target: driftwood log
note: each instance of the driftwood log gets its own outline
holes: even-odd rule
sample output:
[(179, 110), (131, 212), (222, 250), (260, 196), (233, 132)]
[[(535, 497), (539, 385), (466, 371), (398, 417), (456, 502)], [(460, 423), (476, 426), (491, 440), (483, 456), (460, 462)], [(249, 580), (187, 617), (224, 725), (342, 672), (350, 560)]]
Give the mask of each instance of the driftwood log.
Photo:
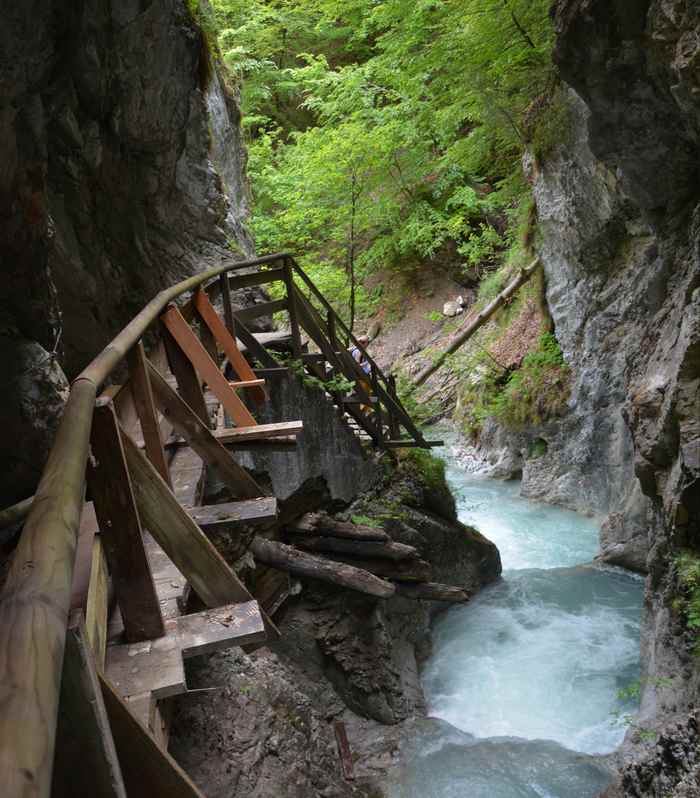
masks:
[(396, 561), (419, 559), (419, 551), (411, 546), (391, 541), (386, 542), (367, 540), (355, 540), (318, 536), (302, 536), (294, 541), (294, 545), (305, 550), (323, 553), (337, 554), (344, 554), (358, 557), (387, 559)]
[(252, 542), (250, 548), (256, 559), (263, 564), (283, 570), (298, 576), (312, 578), (381, 598), (390, 598), (396, 591), (395, 585), (355, 566), (341, 563), (307, 554), (285, 544), (255, 536)]
[(429, 562), (419, 559), (395, 561), (377, 558), (356, 558), (339, 554), (333, 554), (333, 559), (388, 579), (411, 582), (429, 582), (432, 576), (432, 568)]
[(451, 602), (463, 602), (468, 600), (469, 596), (469, 592), (457, 587), (433, 582), (415, 583), (407, 583), (395, 582), (397, 595), (413, 599), (418, 599), (433, 600)]
[(335, 519), (325, 513), (308, 513), (289, 526), (290, 531), (301, 535), (324, 536), (354, 540), (373, 541), (390, 541), (389, 535), (381, 529), (366, 525), (360, 525)]

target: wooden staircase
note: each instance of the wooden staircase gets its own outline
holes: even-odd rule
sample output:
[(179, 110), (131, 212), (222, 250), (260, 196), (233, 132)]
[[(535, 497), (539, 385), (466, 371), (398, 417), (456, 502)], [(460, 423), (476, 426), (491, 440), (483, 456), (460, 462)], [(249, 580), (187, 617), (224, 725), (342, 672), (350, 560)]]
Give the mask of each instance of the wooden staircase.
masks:
[[(395, 385), (369, 357), (371, 372), (366, 377), (347, 350), (357, 341), (291, 256), (284, 254), (212, 269), (159, 293), (74, 381), (57, 436), (28, 515), (0, 599), (0, 769), (6, 798), (43, 798), (76, 795), (116, 798), (162, 795), (201, 798), (201, 793), (167, 753), (168, 717), (164, 699), (187, 691), (184, 659), (231, 646), (255, 647), (280, 636), (271, 616), (285, 596), (284, 583), (274, 579), (254, 597), (209, 539), (276, 522), (277, 503), (230, 454), (233, 449), (294, 447), (304, 427), (298, 419), (258, 424), (255, 409), (267, 401), (275, 377), (290, 371), (279, 351), (287, 348), (306, 373), (321, 380), (351, 426), (375, 447), (429, 446), (396, 395)], [(286, 284), (286, 297), (234, 312), (230, 292), (245, 286), (269, 284), (277, 280)], [(205, 468), (212, 467), (229, 490), (230, 502), (201, 506)], [(247, 326), (254, 318), (282, 311), (289, 313), (289, 331), (253, 335)], [(337, 374), (354, 383), (353, 393), (341, 395), (333, 386)], [(158, 341), (147, 356), (143, 337)], [(380, 584), (382, 596), (396, 588)], [(201, 604), (193, 608), (189, 600), (193, 593)], [(308, 298), (294, 280), (308, 288)], [(308, 342), (319, 350), (309, 354)]]

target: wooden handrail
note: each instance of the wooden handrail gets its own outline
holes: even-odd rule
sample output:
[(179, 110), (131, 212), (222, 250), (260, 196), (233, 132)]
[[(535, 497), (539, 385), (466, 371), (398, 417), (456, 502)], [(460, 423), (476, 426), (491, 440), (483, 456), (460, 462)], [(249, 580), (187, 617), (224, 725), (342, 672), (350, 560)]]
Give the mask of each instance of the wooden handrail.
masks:
[(171, 301), (223, 273), (282, 260), (288, 255), (281, 253), (209, 269), (180, 282), (156, 295), (74, 380), (62, 418), (0, 597), (0, 776), (3, 798), (48, 798), (50, 793), (60, 685), (76, 545), (85, 488), (85, 475), (93, 413), (97, 392), (115, 367), (127, 354)]

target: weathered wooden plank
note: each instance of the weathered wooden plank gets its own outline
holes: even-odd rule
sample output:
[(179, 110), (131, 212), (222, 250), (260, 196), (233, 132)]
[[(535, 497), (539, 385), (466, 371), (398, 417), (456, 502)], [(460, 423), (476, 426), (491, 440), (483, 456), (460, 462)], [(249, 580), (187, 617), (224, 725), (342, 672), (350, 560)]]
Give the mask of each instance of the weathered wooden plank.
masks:
[(296, 437), (292, 436), (284, 436), (268, 439), (252, 440), (229, 443), (225, 444), (227, 449), (234, 452), (239, 451), (283, 452), (287, 453), (296, 448), (298, 442)]
[(112, 645), (107, 648), (105, 674), (122, 697), (151, 693), (157, 699), (163, 698), (185, 692), (187, 688), (181, 650), (176, 636), (167, 634), (157, 639), (122, 645)]
[(98, 399), (95, 407), (91, 438), (93, 459), (88, 468), (88, 481), (101, 531), (104, 546), (128, 641), (145, 640), (163, 635), (163, 623), (148, 560), (144, 549), (141, 525), (129, 475), (114, 407), (110, 400)]
[(289, 373), (289, 367), (276, 366), (271, 368), (258, 368), (252, 369), (257, 377), (261, 377), (267, 379), (273, 378), (286, 377)]
[(346, 731), (345, 723), (341, 720), (336, 720), (334, 723), (335, 734), (339, 752), (343, 777), (347, 780), (354, 780), (353, 762)]
[[(199, 290), (194, 297), (195, 307), (201, 318), (224, 351), (229, 363), (241, 381), (255, 381), (256, 377), (248, 362), (239, 350), (236, 342), (214, 308), (205, 292)], [(264, 388), (256, 383), (251, 388), (251, 394), (257, 402), (264, 402), (267, 398)]]
[(296, 537), (293, 545), (308, 551), (323, 553), (334, 553), (345, 554), (357, 557), (376, 558), (387, 559), (395, 561), (414, 560), (420, 556), (418, 550), (411, 546), (391, 541), (384, 542), (368, 540), (346, 539), (329, 536), (309, 536), (305, 534)]
[(224, 314), (225, 325), (231, 336), (235, 336), (235, 321), (233, 315), (233, 309), (231, 297), (231, 290), (229, 280), (229, 274), (223, 273), (219, 279), (219, 283), (220, 293)]
[(171, 306), (162, 316), (163, 321), (177, 343), (194, 368), (208, 384), (209, 388), (217, 397), (235, 423), (241, 426), (251, 426), (257, 423), (255, 419), (234, 391), (230, 387), (227, 380), (217, 366), (208, 355), (201, 343), (175, 306)]
[(298, 534), (317, 535), (328, 535), (333, 537), (367, 541), (379, 541), (386, 542), (390, 540), (390, 536), (381, 528), (344, 521), (336, 519), (326, 513), (320, 512), (316, 513), (308, 513), (295, 521), (289, 526), (289, 530)]
[(211, 359), (217, 364), (219, 364), (219, 349), (215, 338), (205, 321), (200, 318), (199, 323), (199, 337), (204, 348)]
[(264, 386), (266, 382), (264, 378), (255, 378), (255, 379), (236, 381), (229, 381), (229, 385), (235, 390), (242, 388), (260, 387)]
[(219, 442), (223, 444), (228, 443), (235, 443), (240, 441), (272, 438), (280, 436), (284, 436), (297, 435), (303, 431), (303, 421), (294, 421), (280, 422), (268, 424), (262, 424), (250, 427), (220, 428), (213, 431), (214, 435)]
[(86, 635), (99, 670), (104, 666), (109, 608), (109, 587), (107, 561), (100, 536), (95, 536), (92, 549), (92, 557), (91, 572), (86, 604)]
[(255, 595), (262, 608), (272, 617), (277, 610), (281, 607), (289, 596), (291, 591), (291, 580), (287, 572), (261, 565), (257, 565), (255, 573)]
[(413, 599), (434, 600), (450, 602), (463, 602), (469, 600), (469, 593), (463, 589), (453, 586), (437, 583), (430, 582), (418, 583), (407, 583), (395, 582), (397, 595), (401, 595)]
[(288, 304), (286, 299), (281, 299), (258, 303), (241, 309), (236, 311), (236, 318), (246, 323), (259, 317), (272, 315), (273, 313), (283, 311), (288, 309)]
[(381, 598), (388, 598), (396, 592), (394, 585), (360, 568), (307, 554), (285, 544), (255, 536), (250, 548), (257, 560), (267, 565), (285, 570), (296, 575), (317, 579)]
[(194, 507), (189, 510), (189, 514), (202, 530), (211, 535), (230, 532), (242, 526), (247, 526), (267, 524), (276, 520), (277, 516), (277, 500), (273, 497), (263, 497), (257, 499), (213, 505)]
[(129, 798), (155, 798), (155, 796), (167, 796), (167, 798), (205, 798), (177, 763), (164, 749), (160, 748), (145, 726), (136, 719), (109, 681), (100, 675), (100, 684)]
[(95, 536), (98, 530), (98, 525), (94, 510), (93, 502), (85, 502), (80, 522), (71, 590), (71, 610), (84, 609), (86, 604), (91, 574), (93, 545)]
[(72, 614), (67, 633), (61, 686), (52, 790), (52, 798), (74, 798), (78, 796), (90, 796), (96, 798), (127, 798), (126, 792), (94, 661), (86, 635), (82, 613), (78, 611)]
[(168, 623), (169, 633), (176, 637), (184, 658), (210, 653), (235, 646), (244, 646), (265, 641), (266, 633), (258, 602), (253, 600), (247, 602), (229, 605), (179, 617)]
[(147, 456), (167, 483), (170, 484), (170, 475), (161, 437), (161, 432), (155, 409), (145, 353), (142, 341), (139, 341), (130, 351), (127, 358), (129, 368), (131, 389), (136, 409), (141, 426)]
[(229, 276), (228, 283), (230, 290), (236, 290), (242, 288), (266, 284), (284, 279), (285, 273), (283, 268), (275, 268), (248, 274), (244, 274), (233, 276)]
[(248, 498), (256, 497), (262, 495), (262, 490), (244, 468), (238, 464), (211, 431), (170, 387), (164, 378), (151, 366), (150, 370), (151, 382), (156, 400), (164, 416), (168, 417), (177, 431), (187, 440), (194, 451), (207, 463), (215, 467), (219, 475), (234, 492), (236, 496)]
[(170, 369), (176, 379), (179, 393), (187, 404), (206, 425), (211, 424), (200, 380), (192, 364), (171, 334), (166, 325), (162, 322), (162, 333)]
[(302, 349), (301, 334), (299, 322), (299, 317), (294, 286), (294, 280), (290, 260), (285, 259), (284, 263), (287, 298), (287, 304), (289, 316), (292, 339), (292, 351), (295, 358), (299, 358), (302, 353)]
[[(152, 466), (128, 437), (124, 436), (124, 447), (142, 522), (207, 606), (214, 607), (232, 603), (249, 601), (254, 599), (211, 542), (179, 503)], [(279, 637), (279, 630), (265, 617), (266, 628), (269, 634)]]

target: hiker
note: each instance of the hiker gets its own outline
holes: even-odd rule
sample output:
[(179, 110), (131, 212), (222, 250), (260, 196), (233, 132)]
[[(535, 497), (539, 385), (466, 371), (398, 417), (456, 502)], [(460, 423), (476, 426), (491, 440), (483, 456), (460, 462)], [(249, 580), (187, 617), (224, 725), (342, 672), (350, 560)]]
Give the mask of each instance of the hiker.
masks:
[[(357, 339), (359, 346), (354, 346), (351, 350), (351, 354), (354, 360), (358, 363), (365, 374), (369, 375), (371, 370), (371, 366), (365, 350), (370, 341), (368, 335), (362, 335)], [(369, 380), (358, 379), (358, 383), (369, 397), (371, 394), (371, 388)], [(366, 414), (371, 410), (371, 407), (363, 404), (361, 407), (361, 411)]]

